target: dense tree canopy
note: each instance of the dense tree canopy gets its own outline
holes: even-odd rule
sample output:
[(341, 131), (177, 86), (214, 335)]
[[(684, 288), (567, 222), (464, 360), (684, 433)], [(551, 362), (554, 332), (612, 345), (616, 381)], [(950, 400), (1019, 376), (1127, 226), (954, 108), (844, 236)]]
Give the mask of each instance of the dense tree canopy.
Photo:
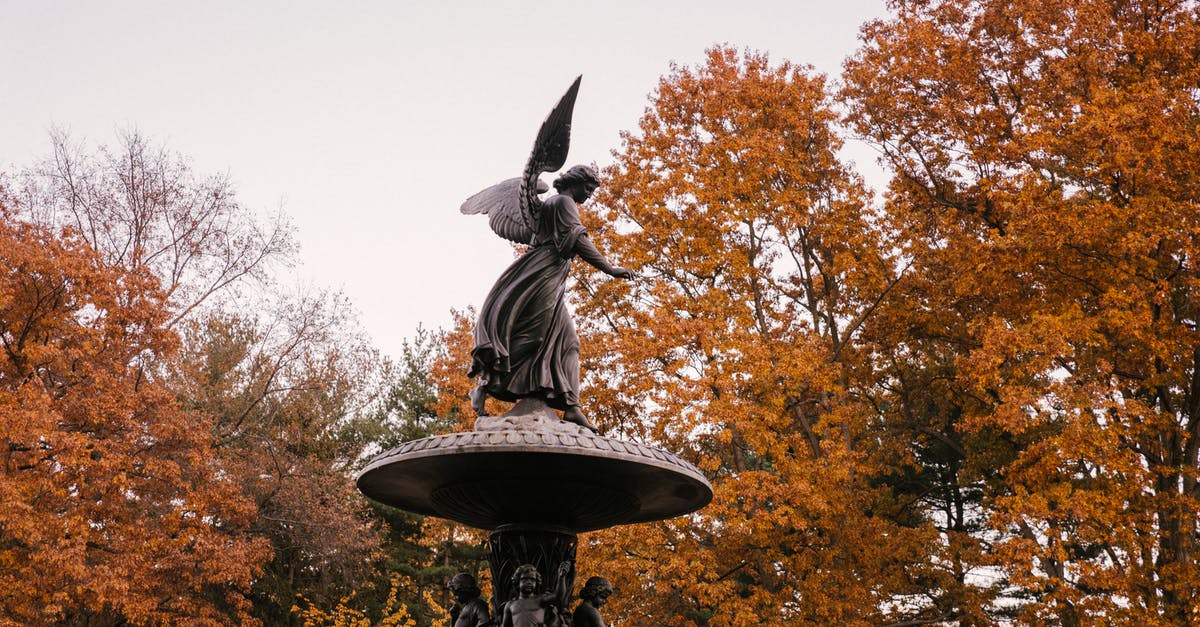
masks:
[[(1200, 621), (1200, 274), (1200, 6), (1192, 0), (892, 0), (892, 17), (864, 25), (861, 46), (835, 83), (806, 66), (718, 46), (696, 67), (671, 67), (635, 130), (626, 133), (583, 220), (602, 249), (641, 276), (634, 282), (607, 281), (578, 266), (573, 293), (583, 348), (584, 406), (602, 430), (677, 452), (704, 470), (716, 489), (713, 504), (688, 518), (589, 533), (580, 542), (580, 577), (606, 575), (618, 589), (604, 616), (624, 625), (1193, 624)], [(271, 273), (295, 248), (284, 220), (255, 218), (221, 177), (195, 176), (185, 160), (131, 133), (118, 147), (85, 152), (56, 136), (53, 157), (5, 179), (0, 194), (0, 410), (0, 622), (95, 624), (199, 623), (444, 624), (442, 581), (462, 569), (489, 585), (480, 532), (366, 503), (352, 488), (352, 475), (371, 454), (408, 440), (470, 427), (468, 366), (473, 313), (456, 314), (451, 329), (419, 335), (394, 362), (381, 357), (355, 327), (348, 304), (333, 295), (282, 290)], [(876, 145), (892, 180), (877, 200), (840, 152), (849, 135)]]
[(887, 348), (890, 375), (918, 428), (941, 434), (955, 451), (952, 462), (967, 471), (956, 484), (980, 490), (974, 543), (1009, 579), (1024, 620), (1084, 624), (1106, 620), (1144, 624), (1183, 624), (1197, 620), (1197, 453), (1200, 448), (1200, 354), (1196, 337), (1200, 111), (1200, 19), (1195, 2), (1089, 1), (1039, 2), (898, 2), (896, 19), (866, 26), (864, 48), (847, 67), (846, 85), (854, 128), (878, 145), (895, 173), (887, 210), (900, 247), (915, 269), (895, 313), (905, 322), (878, 336)]
[(179, 340), (164, 327), (171, 315), (157, 281), (146, 272), (109, 266), (77, 233), (56, 231), (22, 222), (6, 207), (0, 221), (0, 336), (5, 352), (0, 364), (0, 440), (6, 452), (0, 494), (0, 611), (6, 619), (30, 625), (57, 621), (103, 624), (121, 618), (135, 622), (214, 621), (248, 616), (244, 594), (269, 548), (247, 532), (255, 511), (232, 479), (219, 473), (208, 432), (209, 417), (186, 410), (154, 375), (154, 363), (174, 356)]
[(221, 468), (257, 506), (252, 532), (271, 541), (273, 553), (251, 591), (256, 613), (269, 624), (286, 620), (297, 595), (328, 604), (371, 580), (373, 561), (380, 548), (380, 537), (350, 479), (351, 469), (365, 447), (346, 418), (363, 413), (359, 405), (372, 401), (370, 385), (375, 367), (374, 355), (345, 333), (337, 304), (319, 297), (294, 297), (283, 302), (284, 311), (264, 312), (272, 323), (225, 314), (208, 316), (201, 322), (185, 324), (183, 353), (170, 363), (166, 379), (184, 406), (211, 419), (213, 443)]
[(797, 625), (887, 620), (890, 602), (916, 591), (907, 569), (920, 562), (929, 534), (906, 523), (907, 514), (878, 479), (903, 453), (871, 433), (876, 411), (865, 396), (872, 385), (870, 354), (859, 341), (861, 330), (903, 274), (885, 242), (862, 182), (837, 157), (836, 117), (823, 78), (807, 68), (718, 47), (699, 68), (677, 68), (662, 80), (638, 132), (628, 134), (597, 200), (603, 246), (643, 276), (633, 286), (587, 282), (592, 295), (577, 308), (587, 318), (585, 348), (594, 411), (604, 427), (629, 437), (646, 438), (683, 453), (712, 476), (715, 502), (695, 516), (645, 529), (615, 530), (592, 545), (589, 559), (600, 560), (622, 594), (613, 601), (613, 610), (626, 620), (649, 615), (662, 624), (758, 624), (771, 618)]
[[(326, 293), (292, 293), (272, 279), (270, 267), (287, 262), (292, 245), (286, 226), (278, 220), (263, 226), (221, 178), (195, 176), (184, 159), (132, 133), (115, 148), (102, 147), (90, 153), (56, 136), (54, 157), (15, 176), (4, 220), (12, 238), (29, 240), (8, 250), (7, 277), (25, 283), (9, 292), (4, 336), (17, 369), (30, 359), (61, 359), (62, 363), (8, 379), (15, 388), (34, 375), (50, 386), (86, 391), (67, 422), (48, 412), (36, 423), (6, 422), (5, 442), (18, 469), (13, 482), (32, 481), (40, 468), (91, 505), (71, 517), (70, 524), (119, 534), (130, 546), (70, 534), (94, 552), (134, 569), (77, 568), (71, 585), (16, 576), (10, 578), (14, 608), (48, 607), (48, 615), (84, 623), (165, 621), (170, 615), (223, 622), (286, 622), (298, 595), (327, 607), (356, 588), (371, 602), (383, 603), (388, 579), (371, 577), (382, 558), (380, 522), (353, 488), (352, 471), (392, 416), (381, 398), (393, 379), (387, 366), (354, 327), (347, 303)], [(193, 576), (175, 577), (171, 564), (156, 556), (155, 522), (171, 518), (128, 479), (145, 464), (153, 470), (157, 500), (180, 509), (190, 524), (227, 535), (208, 538), (166, 525), (161, 532), (207, 550)], [(52, 443), (50, 428), (91, 433), (96, 448), (76, 452), (95, 457), (77, 477), (61, 453), (42, 452), (39, 466), (20, 456)], [(0, 539), (24, 547), (42, 565), (53, 570), (55, 545), (22, 540), (15, 524), (0, 527)], [(26, 506), (5, 509), (12, 520), (36, 529), (54, 529)], [(101, 381), (87, 371), (88, 360), (104, 358), (110, 370), (124, 364), (126, 372)], [(24, 356), (31, 346), (75, 346), (61, 358)], [(32, 255), (40, 249), (53, 275), (14, 255)], [(121, 521), (139, 534), (105, 518), (117, 506), (130, 510)], [(31, 486), (12, 492), (13, 503), (39, 493)], [(10, 397), (14, 406), (33, 412), (30, 396)], [(152, 592), (123, 595), (120, 589), (153, 584)], [(171, 586), (183, 586), (186, 603), (171, 601)], [(104, 446), (134, 447), (125, 457), (105, 451)], [(57, 589), (55, 601), (29, 601)], [(42, 495), (32, 503), (56, 507)], [(156, 598), (164, 607), (145, 609)], [(29, 325), (59, 318), (47, 327)], [(120, 421), (134, 421), (141, 433)], [(86, 428), (71, 422), (87, 418)]]
[(896, 18), (866, 25), (863, 49), (848, 64), (841, 96), (851, 128), (877, 146), (894, 175), (886, 205), (876, 211), (838, 160), (834, 121), (821, 82), (789, 65), (718, 47), (700, 68), (678, 68), (662, 81), (638, 132), (628, 135), (597, 204), (604, 246), (646, 278), (633, 288), (596, 282), (577, 308), (589, 320), (593, 396), (607, 427), (685, 451), (714, 477), (715, 504), (690, 520), (601, 536), (593, 550), (631, 594), (612, 605), (621, 614), (684, 624), (748, 624), (782, 617), (794, 623), (944, 621), (983, 625), (1014, 618), (1022, 622), (1180, 624), (1196, 620), (1197, 462), (1195, 261), (1200, 100), (1196, 96), (1200, 27), (1194, 2), (895, 2)]

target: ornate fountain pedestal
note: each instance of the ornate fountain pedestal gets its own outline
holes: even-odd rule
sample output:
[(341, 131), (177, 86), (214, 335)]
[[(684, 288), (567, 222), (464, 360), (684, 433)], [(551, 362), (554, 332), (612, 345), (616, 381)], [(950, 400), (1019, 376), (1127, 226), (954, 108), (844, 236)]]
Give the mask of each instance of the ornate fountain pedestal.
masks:
[[(513, 595), (507, 583), (520, 564), (534, 564), (551, 590), (563, 571), (568, 596), (574, 587), (577, 534), (618, 525), (660, 520), (690, 513), (711, 502), (712, 488), (697, 468), (669, 453), (645, 445), (599, 436), (562, 420), (539, 400), (525, 399), (503, 416), (478, 418), (475, 431), (436, 436), (410, 442), (375, 457), (357, 478), (360, 492), (380, 502), (420, 514), (436, 516), (492, 532), (490, 539), (494, 616)], [(567, 562), (571, 568), (559, 570)]]

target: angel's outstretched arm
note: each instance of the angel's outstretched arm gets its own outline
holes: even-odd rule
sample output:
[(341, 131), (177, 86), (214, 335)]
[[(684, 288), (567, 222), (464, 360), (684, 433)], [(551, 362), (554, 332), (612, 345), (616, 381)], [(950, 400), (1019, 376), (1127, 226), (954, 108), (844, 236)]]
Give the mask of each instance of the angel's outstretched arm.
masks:
[(585, 261), (599, 270), (614, 277), (628, 279), (634, 277), (634, 272), (628, 269), (612, 266), (603, 254), (599, 251), (586, 234), (583, 234), (576, 240), (575, 247), (576, 254)]

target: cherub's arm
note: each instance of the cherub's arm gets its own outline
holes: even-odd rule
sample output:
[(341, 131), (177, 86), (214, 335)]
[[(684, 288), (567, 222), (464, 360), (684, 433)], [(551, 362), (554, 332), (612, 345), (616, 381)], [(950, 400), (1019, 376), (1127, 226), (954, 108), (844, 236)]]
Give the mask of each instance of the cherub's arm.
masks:
[(541, 593), (539, 601), (544, 613), (544, 624), (548, 627), (560, 627), (562, 624), (562, 617), (565, 613), (564, 608), (560, 605), (562, 601), (557, 593), (551, 592)]
[(561, 563), (557, 569), (555, 587), (554, 591), (555, 603), (564, 613), (567, 611), (570, 601), (569, 597), (570, 591), (568, 585), (569, 577), (574, 568), (573, 560), (566, 560)]

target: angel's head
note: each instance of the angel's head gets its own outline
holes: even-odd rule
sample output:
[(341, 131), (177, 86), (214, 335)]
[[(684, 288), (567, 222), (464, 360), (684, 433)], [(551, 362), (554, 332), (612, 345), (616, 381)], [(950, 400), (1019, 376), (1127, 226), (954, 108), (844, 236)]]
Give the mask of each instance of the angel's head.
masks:
[(556, 179), (553, 184), (560, 194), (570, 195), (577, 202), (582, 202), (588, 199), (599, 186), (599, 177), (597, 172), (593, 167), (585, 165), (577, 165), (570, 168)]

